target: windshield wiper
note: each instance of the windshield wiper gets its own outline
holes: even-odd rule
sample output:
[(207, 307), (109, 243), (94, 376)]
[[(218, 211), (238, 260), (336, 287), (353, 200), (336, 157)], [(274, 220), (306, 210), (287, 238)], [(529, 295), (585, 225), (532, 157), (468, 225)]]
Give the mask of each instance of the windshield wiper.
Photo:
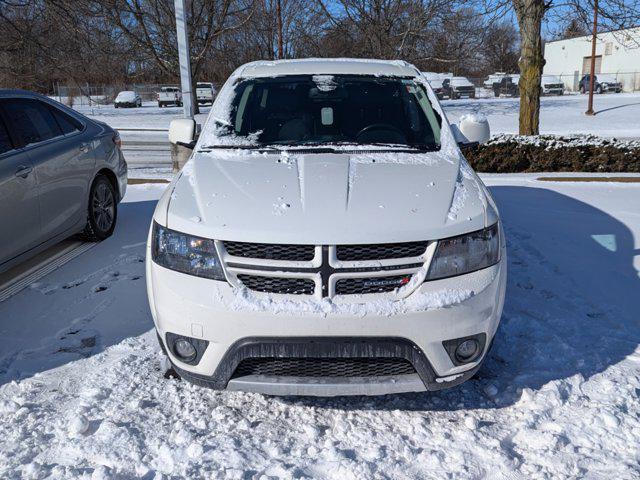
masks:
[(217, 149), (228, 149), (251, 150), (280, 151), (282, 151), (273, 147), (262, 145), (245, 145), (239, 144), (241, 145), (208, 145), (203, 147), (198, 151), (207, 151)]

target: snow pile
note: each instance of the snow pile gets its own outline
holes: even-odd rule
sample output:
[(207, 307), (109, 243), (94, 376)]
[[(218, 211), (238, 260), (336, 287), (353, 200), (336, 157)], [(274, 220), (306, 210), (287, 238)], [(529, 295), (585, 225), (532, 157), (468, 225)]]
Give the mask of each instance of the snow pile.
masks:
[(269, 312), (275, 314), (327, 316), (328, 315), (364, 316), (368, 315), (383, 316), (391, 316), (411, 312), (418, 312), (443, 308), (460, 303), (474, 296), (474, 292), (470, 290), (460, 290), (444, 289), (436, 292), (418, 293), (401, 300), (396, 300), (379, 297), (372, 301), (365, 303), (335, 303), (328, 298), (303, 300), (296, 300), (282, 299), (271, 296), (257, 295), (242, 286), (236, 289), (233, 301), (229, 302), (227, 307), (234, 311), (259, 312)]
[(588, 134), (556, 135), (547, 135), (531, 136), (508, 134), (499, 134), (492, 137), (486, 145), (498, 145), (507, 143), (511, 143), (521, 145), (528, 145), (548, 149), (571, 148), (578, 148), (587, 146), (602, 147), (612, 147), (625, 150), (640, 149), (640, 140), (619, 140), (615, 138), (604, 138), (599, 136)]

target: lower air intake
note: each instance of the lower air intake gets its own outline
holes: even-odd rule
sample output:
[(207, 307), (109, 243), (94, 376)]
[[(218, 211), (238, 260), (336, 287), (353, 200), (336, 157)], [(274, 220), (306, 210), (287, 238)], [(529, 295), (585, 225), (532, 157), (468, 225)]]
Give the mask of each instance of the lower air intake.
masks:
[(252, 358), (243, 360), (238, 366), (232, 378), (253, 375), (259, 375), (283, 377), (367, 377), (392, 376), (417, 373), (414, 367), (408, 360), (401, 358)]

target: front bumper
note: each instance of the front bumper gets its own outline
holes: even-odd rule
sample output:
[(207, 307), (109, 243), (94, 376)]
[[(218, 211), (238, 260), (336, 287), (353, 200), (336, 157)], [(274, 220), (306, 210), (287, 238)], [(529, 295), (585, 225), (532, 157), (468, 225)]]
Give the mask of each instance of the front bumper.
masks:
[(123, 199), (126, 193), (128, 181), (128, 166), (123, 154), (119, 148), (117, 149), (119, 158), (117, 176), (118, 180), (119, 194), (119, 202)]
[(622, 85), (620, 84), (602, 84), (602, 91), (605, 92), (614, 92), (618, 93), (622, 91)]
[[(152, 262), (148, 248), (146, 269), (149, 301), (156, 328), (172, 363), (186, 379), (214, 388), (282, 395), (371, 395), (441, 389), (459, 384), (472, 376), (480, 366), (498, 327), (503, 305), (506, 282), (506, 255), (504, 249), (500, 263), (492, 267), (458, 277), (426, 282), (406, 299), (397, 302), (392, 315), (377, 311), (375, 306), (350, 302), (300, 302), (294, 297), (278, 300), (247, 301), (247, 292), (236, 291), (227, 283), (200, 278), (168, 270)], [(249, 345), (250, 356), (288, 356), (286, 344), (298, 344), (298, 355), (305, 356), (321, 342), (325, 342), (327, 355), (334, 356), (339, 352), (348, 357), (362, 357), (361, 347), (376, 357), (376, 346), (394, 340), (403, 345), (398, 354), (404, 358), (408, 356), (417, 373), (392, 377), (344, 378), (305, 378), (250, 376), (232, 378), (235, 367), (244, 354), (239, 353)], [(455, 365), (443, 345), (443, 341), (479, 334), (486, 334), (482, 354), (472, 363)], [(200, 339), (209, 343), (195, 366), (180, 361), (166, 345), (166, 333)], [(416, 295), (434, 302), (406, 302)], [(473, 292), (463, 297), (449, 294), (457, 291)], [(350, 340), (349, 346), (345, 347), (345, 338)]]

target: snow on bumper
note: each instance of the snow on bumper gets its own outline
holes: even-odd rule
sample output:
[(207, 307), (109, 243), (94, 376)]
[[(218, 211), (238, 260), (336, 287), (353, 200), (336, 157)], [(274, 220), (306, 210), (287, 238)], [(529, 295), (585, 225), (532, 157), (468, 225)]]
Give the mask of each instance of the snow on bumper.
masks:
[[(426, 385), (416, 376), (402, 376), (388, 381), (368, 382), (326, 382), (321, 386), (278, 379), (256, 379), (232, 380), (226, 388), (277, 394), (333, 395), (342, 394), (377, 394), (439, 389), (458, 384), (470, 377), (482, 361), (498, 326), (502, 310), (506, 281), (506, 259), (504, 254), (501, 262), (495, 266), (462, 276), (424, 283), (408, 297), (391, 305), (323, 302), (315, 302), (316, 308), (290, 297), (285, 303), (251, 301), (246, 291), (235, 289), (225, 282), (209, 280), (179, 273), (161, 267), (147, 259), (147, 286), (152, 314), (160, 337), (165, 340), (167, 333), (206, 340), (208, 344), (196, 366), (181, 361), (167, 349), (172, 362), (182, 371), (197, 378), (204, 379), (213, 375), (224, 360), (230, 349), (244, 339), (285, 337), (388, 338), (404, 339), (413, 344), (426, 360), (433, 373), (432, 380)], [(456, 366), (443, 346), (443, 341), (482, 333), (486, 335), (483, 353), (475, 362)], [(295, 311), (296, 302), (300, 303), (300, 309)]]

